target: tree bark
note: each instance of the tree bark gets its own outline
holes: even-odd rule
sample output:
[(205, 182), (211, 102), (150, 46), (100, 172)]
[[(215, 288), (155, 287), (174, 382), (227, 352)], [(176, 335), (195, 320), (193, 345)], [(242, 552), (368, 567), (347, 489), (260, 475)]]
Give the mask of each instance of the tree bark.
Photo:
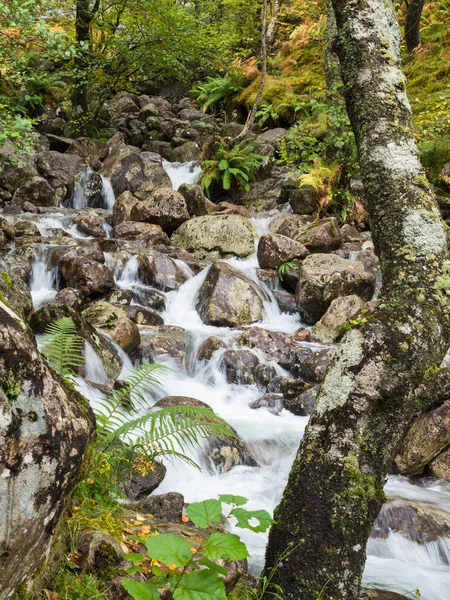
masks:
[(269, 23), (267, 27), (266, 40), (267, 45), (270, 46), (272, 45), (275, 39), (276, 24), (280, 9), (281, 5), (281, 0), (274, 0), (273, 5), (272, 14)]
[(77, 0), (76, 7), (76, 14), (75, 27), (76, 39), (79, 46), (78, 51), (78, 55), (75, 60), (75, 72), (74, 76), (75, 82), (75, 88), (73, 96), (73, 105), (83, 112), (88, 111), (88, 76), (90, 64), (91, 44), (91, 23), (99, 9), (100, 1), (96, 0), (92, 8), (89, 0)]
[(336, 90), (342, 82), (340, 71), (339, 59), (335, 51), (335, 45), (337, 41), (337, 29), (336, 22), (331, 0), (327, 0), (327, 23), (325, 37), (325, 71), (327, 95), (331, 98), (336, 95)]
[(407, 8), (404, 31), (407, 48), (411, 54), (420, 43), (420, 22), (425, 0), (409, 0)]
[(275, 512), (275, 524), (270, 531), (265, 567), (266, 573), (278, 566), (272, 580), (283, 588), (286, 600), (309, 600), (350, 599), (357, 600), (366, 557), (366, 546), (372, 525), (385, 499), (383, 489), (389, 465), (412, 420), (434, 403), (426, 394), (415, 394), (417, 387), (426, 388), (427, 377), (440, 363), (450, 343), (450, 305), (447, 293), (450, 283), (446, 236), (435, 199), (421, 167), (413, 133), (399, 54), (400, 34), (392, 0), (333, 0), (338, 32), (336, 48), (340, 60), (347, 108), (357, 143), (374, 244), (381, 263), (383, 288), (376, 310), (366, 324), (349, 330), (337, 349), (328, 369), (281, 501)]

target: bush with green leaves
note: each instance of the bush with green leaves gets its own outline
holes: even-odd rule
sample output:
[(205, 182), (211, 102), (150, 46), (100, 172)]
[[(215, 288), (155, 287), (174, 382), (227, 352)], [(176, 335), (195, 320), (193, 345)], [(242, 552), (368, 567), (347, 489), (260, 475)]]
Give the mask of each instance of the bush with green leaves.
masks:
[(233, 185), (247, 192), (250, 190), (250, 182), (254, 180), (257, 169), (265, 158), (257, 153), (256, 150), (259, 144), (259, 140), (242, 140), (234, 145), (221, 138), (213, 142), (211, 156), (202, 162), (203, 175), (201, 182), (202, 187), (208, 192), (210, 187), (213, 182), (218, 182), (222, 187), (226, 191), (230, 190)]
[(20, 113), (11, 109), (8, 105), (0, 102), (0, 148), (9, 139), (18, 150), (31, 153), (34, 147), (35, 135), (33, 131), (34, 121)]
[(192, 96), (195, 98), (197, 105), (205, 111), (210, 111), (214, 112), (217, 108), (226, 110), (229, 102), (243, 87), (232, 77), (229, 75), (225, 77), (208, 77), (204, 83), (197, 84), (191, 91)]
[[(212, 499), (191, 503), (186, 510), (187, 515), (195, 526), (203, 530), (196, 543), (174, 534), (157, 534), (144, 539), (145, 552), (125, 555), (125, 560), (135, 564), (127, 570), (129, 574), (148, 572), (150, 566), (151, 576), (145, 583), (126, 578), (122, 580), (122, 584), (134, 600), (160, 600), (160, 589), (169, 590), (171, 596), (175, 600), (226, 600), (226, 593), (223, 578), (228, 575), (227, 564), (231, 561), (246, 559), (249, 555), (246, 545), (239, 536), (226, 531), (226, 524), (232, 519), (236, 520), (237, 527), (255, 532), (265, 532), (273, 521), (269, 513), (264, 510), (251, 511), (242, 507), (248, 502), (243, 496), (220, 495), (218, 500)], [(225, 560), (225, 566), (218, 565), (217, 560)], [(224, 504), (231, 507), (224, 515)]]

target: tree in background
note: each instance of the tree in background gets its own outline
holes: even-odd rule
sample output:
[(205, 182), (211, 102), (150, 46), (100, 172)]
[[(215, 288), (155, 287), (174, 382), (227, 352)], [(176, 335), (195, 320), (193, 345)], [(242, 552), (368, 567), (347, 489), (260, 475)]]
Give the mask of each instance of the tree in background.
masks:
[(407, 0), (407, 9), (404, 30), (405, 39), (408, 51), (412, 52), (420, 45), (420, 22), (425, 0)]
[[(286, 600), (353, 599), (358, 597), (366, 556), (366, 546), (372, 525), (385, 499), (383, 489), (387, 472), (397, 448), (414, 418), (444, 401), (441, 383), (447, 381), (448, 373), (440, 372), (433, 376), (450, 343), (450, 283), (446, 236), (433, 193), (424, 175), (418, 156), (399, 55), (400, 34), (392, 0), (333, 0), (338, 32), (336, 48), (340, 60), (347, 108), (357, 143), (374, 244), (382, 266), (383, 288), (376, 310), (366, 321), (349, 330), (338, 347), (328, 369), (281, 501), (275, 512), (275, 523), (270, 532), (265, 565), (266, 573), (277, 568), (273, 581), (283, 588)], [(284, 553), (282, 564), (277, 564)]]

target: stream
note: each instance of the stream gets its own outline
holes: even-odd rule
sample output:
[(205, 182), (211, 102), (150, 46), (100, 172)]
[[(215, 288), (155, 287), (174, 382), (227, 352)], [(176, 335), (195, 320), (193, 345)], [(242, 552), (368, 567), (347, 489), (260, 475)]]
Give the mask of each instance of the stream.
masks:
[[(234, 343), (240, 331), (204, 325), (195, 309), (195, 300), (207, 273), (207, 268), (194, 276), (187, 265), (177, 261), (189, 279), (177, 290), (166, 293), (166, 308), (163, 316), (165, 324), (183, 327), (188, 341), (188, 349), (184, 362), (163, 354), (156, 360), (171, 370), (161, 378), (161, 385), (148, 400), (150, 406), (164, 396), (188, 396), (205, 402), (237, 431), (259, 463), (260, 467), (236, 466), (224, 474), (205, 466), (202, 471), (176, 460), (167, 464), (167, 475), (155, 493), (181, 492), (187, 502), (217, 497), (220, 493), (238, 494), (249, 498), (249, 509), (265, 509), (271, 512), (280, 500), (294, 458), (307, 423), (307, 417), (298, 417), (284, 409), (277, 415), (264, 408), (252, 409), (247, 405), (261, 397), (261, 391), (254, 385), (229, 384), (219, 364), (223, 349), (216, 350), (209, 362), (197, 360), (197, 353), (203, 341), (212, 335)], [(401, 533), (392, 531), (384, 538), (374, 538), (369, 541), (364, 586), (391, 590), (415, 598), (414, 589), (419, 588), (422, 600), (448, 600), (450, 596), (450, 539), (442, 537), (421, 545)], [(431, 479), (413, 483), (401, 476), (389, 476), (385, 490), (389, 499), (397, 498), (446, 511), (450, 522), (450, 484)], [(257, 265), (256, 253), (245, 260), (231, 259), (227, 261), (253, 279), (259, 288), (264, 305), (264, 320), (257, 324), (266, 329), (293, 334), (301, 325), (298, 315), (281, 313), (271, 289), (256, 277)], [(42, 244), (33, 262), (30, 286), (35, 308), (53, 299), (57, 292), (58, 278), (56, 271), (48, 268), (49, 246)], [(38, 215), (20, 215), (34, 221), (45, 238), (53, 228), (62, 228), (70, 237), (85, 238), (71, 222), (76, 215), (62, 211)], [(126, 263), (113, 269), (117, 287), (133, 290), (135, 301), (143, 284), (137, 280), (137, 258), (131, 255)], [(247, 544), (251, 555), (250, 570), (258, 575), (263, 565), (267, 535), (237, 530)], [(175, 189), (183, 183), (195, 183), (201, 171), (196, 163), (163, 163)], [(86, 343), (86, 379), (100, 383), (107, 379), (100, 361), (91, 347)], [(263, 214), (252, 219), (255, 237), (255, 247), (260, 236), (268, 230), (270, 217)], [(101, 392), (80, 379), (78, 388), (95, 404)], [(118, 349), (123, 365), (121, 378), (125, 377), (133, 365), (124, 352)], [(111, 191), (107, 181), (105, 195), (108, 210), (112, 208)], [(76, 197), (76, 207), (85, 206), (80, 193)], [(203, 462), (199, 449), (192, 457), (198, 462)]]

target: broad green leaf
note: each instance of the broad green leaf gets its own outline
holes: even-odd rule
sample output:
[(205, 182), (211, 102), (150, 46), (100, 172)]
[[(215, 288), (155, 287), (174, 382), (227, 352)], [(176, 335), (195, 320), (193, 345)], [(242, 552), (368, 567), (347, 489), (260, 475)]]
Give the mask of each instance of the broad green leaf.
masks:
[(179, 586), (174, 593), (174, 600), (226, 600), (226, 596), (225, 587), (222, 579), (214, 572), (206, 569), (199, 571), (194, 571), (182, 577)]
[(204, 501), (192, 503), (187, 507), (186, 512), (192, 522), (198, 527), (206, 529), (213, 523), (220, 523), (222, 512), (222, 506), (220, 500), (209, 499)]
[(129, 562), (141, 562), (145, 561), (145, 557), (141, 554), (137, 553), (130, 553), (124, 556), (124, 560), (128, 561)]
[(162, 534), (154, 536), (147, 537), (144, 542), (147, 549), (148, 556), (161, 562), (167, 565), (173, 565), (179, 567), (184, 566), (192, 559), (192, 553), (190, 549), (190, 543), (185, 539), (179, 536), (172, 534)]
[(140, 566), (132, 566), (125, 570), (125, 572), (129, 575), (140, 572), (144, 572), (144, 568)]
[(237, 506), (241, 506), (245, 505), (248, 501), (248, 499), (242, 496), (237, 495), (225, 494), (221, 494), (223, 495), (219, 495), (219, 500), (224, 503), (229, 504), (233, 504)]
[(248, 557), (249, 555), (246, 545), (241, 541), (238, 535), (227, 533), (222, 533), (216, 532), (212, 534), (205, 540), (204, 545), (203, 555), (211, 559), (228, 558), (234, 560), (239, 560)]
[(220, 565), (206, 558), (203, 558), (197, 561), (197, 565), (207, 566), (210, 570), (222, 575), (226, 577), (228, 573), (227, 569), (226, 569)]
[[(255, 532), (265, 532), (274, 521), (268, 512), (264, 510), (251, 511), (241, 508), (234, 508), (231, 513), (237, 520), (237, 526), (241, 528), (248, 529)], [(253, 525), (249, 523), (253, 519), (259, 520), (259, 525)]]
[(149, 582), (142, 583), (131, 579), (122, 579), (122, 585), (132, 597), (136, 600), (160, 600), (160, 596), (158, 590), (155, 585)]

